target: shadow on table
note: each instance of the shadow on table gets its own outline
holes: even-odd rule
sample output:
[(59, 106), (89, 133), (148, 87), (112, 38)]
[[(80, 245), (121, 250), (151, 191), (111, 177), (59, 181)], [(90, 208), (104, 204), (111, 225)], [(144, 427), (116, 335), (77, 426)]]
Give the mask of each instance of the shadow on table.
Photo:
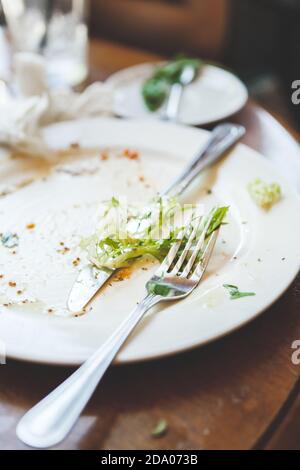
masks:
[[(287, 397), (298, 376), (298, 371), (291, 361), (291, 342), (300, 337), (300, 281), (299, 277), (290, 289), (273, 307), (247, 326), (220, 340), (195, 350), (164, 359), (132, 365), (114, 367), (110, 369), (71, 435), (57, 448), (80, 449), (147, 449), (250, 448), (270, 423)], [(25, 448), (15, 437), (15, 426), (21, 415), (69, 375), (73, 369), (41, 365), (35, 365), (7, 360), (7, 365), (0, 368), (1, 380), (0, 405), (1, 415), (0, 445), (2, 449)], [(151, 431), (159, 419), (166, 419), (170, 427), (166, 435), (160, 439), (151, 438)]]

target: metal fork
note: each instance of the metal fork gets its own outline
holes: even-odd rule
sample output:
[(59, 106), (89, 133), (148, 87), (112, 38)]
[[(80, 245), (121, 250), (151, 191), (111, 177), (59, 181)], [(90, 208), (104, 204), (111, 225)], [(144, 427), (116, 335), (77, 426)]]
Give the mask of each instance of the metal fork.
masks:
[[(184, 192), (200, 173), (213, 164), (243, 136), (245, 132), (245, 128), (236, 124), (224, 123), (215, 127), (207, 144), (200, 151), (179, 176), (174, 180), (170, 186), (160, 193), (162, 195), (180, 197)], [(94, 266), (89, 264), (80, 271), (69, 295), (67, 305), (70, 312), (77, 313), (81, 311), (95, 295), (115, 271), (110, 269), (99, 269)]]
[(17, 427), (17, 435), (24, 443), (37, 448), (46, 448), (57, 444), (64, 439), (73, 426), (92, 395), (96, 387), (123, 344), (148, 310), (160, 302), (165, 301), (183, 299), (193, 291), (199, 283), (208, 264), (218, 233), (218, 229), (206, 238), (206, 234), (210, 223), (209, 217), (207, 221), (199, 219), (203, 227), (200, 237), (197, 223), (191, 231), (190, 225), (179, 233), (176, 241), (172, 246), (163, 262), (146, 285), (147, 295), (136, 307), (101, 347), (78, 369), (65, 381), (22, 417)]

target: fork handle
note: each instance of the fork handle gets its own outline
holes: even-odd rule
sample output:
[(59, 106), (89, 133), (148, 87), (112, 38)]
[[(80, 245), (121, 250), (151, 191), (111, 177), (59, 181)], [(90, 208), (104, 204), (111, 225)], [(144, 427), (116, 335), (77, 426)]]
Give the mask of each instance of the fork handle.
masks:
[(169, 96), (165, 115), (166, 119), (170, 120), (171, 121), (176, 121), (178, 117), (178, 114), (181, 100), (183, 92), (183, 87), (180, 83), (176, 83), (171, 86), (171, 87)]
[(124, 343), (146, 312), (160, 300), (160, 297), (149, 293), (136, 307), (102, 346), (67, 379), (24, 415), (17, 427), (17, 436), (25, 443), (33, 447), (40, 448), (46, 448), (57, 444), (63, 440), (72, 428), (89, 400), (102, 377)]

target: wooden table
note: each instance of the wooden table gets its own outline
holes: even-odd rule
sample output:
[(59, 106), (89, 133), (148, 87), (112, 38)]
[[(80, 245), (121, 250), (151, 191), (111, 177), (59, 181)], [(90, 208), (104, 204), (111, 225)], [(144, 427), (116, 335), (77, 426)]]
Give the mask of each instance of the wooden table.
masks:
[[(133, 365), (117, 366), (110, 369), (73, 432), (58, 449), (237, 449), (294, 447), (300, 449), (299, 424), (297, 420), (299, 379), (300, 366), (293, 365), (291, 361), (291, 343), (300, 337), (300, 276), (275, 305), (246, 327), (220, 340), (195, 350), (166, 359)], [(35, 365), (8, 360), (7, 365), (0, 366), (0, 449), (26, 449), (15, 437), (15, 427), (21, 415), (64, 379), (72, 370), (67, 368)], [(288, 154), (300, 159), (298, 145), (280, 124), (261, 108), (250, 102), (233, 120), (246, 126), (247, 134), (244, 141), (267, 156), (283, 158)], [(92, 78), (103, 78), (120, 68), (157, 57), (144, 52), (102, 41), (91, 43)], [(167, 420), (169, 427), (167, 434), (159, 439), (151, 437), (151, 432), (157, 421), (163, 418)]]

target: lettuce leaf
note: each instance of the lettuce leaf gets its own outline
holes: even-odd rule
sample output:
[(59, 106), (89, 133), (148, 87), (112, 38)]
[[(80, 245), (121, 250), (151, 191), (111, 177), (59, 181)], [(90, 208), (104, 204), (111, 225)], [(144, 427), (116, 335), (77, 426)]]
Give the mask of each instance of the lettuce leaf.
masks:
[(269, 184), (263, 181), (259, 178), (257, 178), (248, 184), (248, 190), (252, 198), (256, 204), (260, 207), (264, 209), (270, 209), (274, 204), (280, 200), (282, 195), (280, 185), (274, 182)]
[(156, 69), (151, 77), (144, 82), (142, 89), (142, 95), (145, 103), (148, 109), (153, 112), (160, 108), (168, 96), (171, 85), (179, 81), (180, 76), (183, 70), (187, 66), (191, 66), (197, 71), (199, 70), (202, 64), (201, 60), (192, 58), (180, 57), (164, 65), (157, 68)]
[[(175, 198), (157, 197), (149, 205), (140, 210), (134, 207), (128, 209), (125, 229), (121, 230), (118, 224), (112, 223), (111, 212), (121, 209), (121, 204), (114, 197), (114, 203), (108, 201), (105, 206), (100, 227), (94, 235), (82, 241), (81, 245), (87, 252), (90, 262), (99, 268), (117, 269), (128, 266), (136, 259), (146, 255), (152, 256), (162, 262), (171, 247), (178, 239), (178, 234), (185, 225), (176, 225), (175, 219), (178, 214), (182, 213), (182, 209)], [(218, 207), (211, 210), (206, 216), (201, 218), (197, 235), (198, 237), (205, 228), (207, 237), (223, 223), (228, 207)], [(187, 228), (185, 237), (188, 237), (194, 222), (199, 218), (197, 214), (193, 220), (189, 215), (190, 224)], [(194, 215), (194, 207), (189, 208)]]

